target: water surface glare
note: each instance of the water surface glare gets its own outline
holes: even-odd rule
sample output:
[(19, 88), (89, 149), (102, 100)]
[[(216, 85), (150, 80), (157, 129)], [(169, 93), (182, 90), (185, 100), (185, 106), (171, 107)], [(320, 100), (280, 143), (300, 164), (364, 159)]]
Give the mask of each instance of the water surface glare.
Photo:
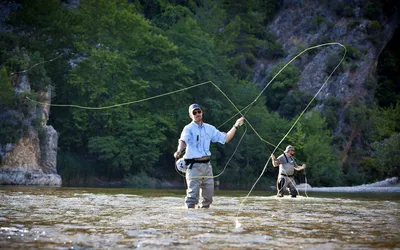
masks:
[(313, 193), (293, 199), (288, 197), (277, 199), (272, 192), (255, 192), (240, 206), (247, 192), (217, 191), (211, 209), (185, 209), (183, 202), (185, 190), (149, 190), (127, 189), (24, 187), (0, 186), (0, 248), (14, 249), (38, 248), (43, 249), (105, 249), (128, 248), (155, 249), (272, 249), (283, 248), (306, 249), (400, 249), (400, 193), (362, 193), (342, 194)]

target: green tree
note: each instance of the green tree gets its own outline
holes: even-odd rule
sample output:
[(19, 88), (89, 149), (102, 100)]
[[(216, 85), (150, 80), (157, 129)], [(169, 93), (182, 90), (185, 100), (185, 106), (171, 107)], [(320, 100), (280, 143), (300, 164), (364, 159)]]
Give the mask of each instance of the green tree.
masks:
[(374, 106), (370, 113), (368, 120), (372, 122), (367, 124), (372, 127), (370, 131), (373, 132), (368, 135), (371, 141), (379, 141), (388, 138), (392, 135), (400, 132), (400, 101), (396, 105), (387, 107), (379, 108), (381, 107)]
[[(284, 100), (290, 90), (294, 89), (299, 78), (300, 74), (299, 70), (295, 66), (289, 65), (280, 73), (268, 87), (265, 92), (266, 100), (266, 105), (270, 110), (277, 111), (282, 109), (281, 104), (286, 103), (281, 101)], [(266, 82), (270, 82), (270, 81), (281, 69), (284, 65), (278, 65), (273, 68), (269, 74)], [(289, 116), (289, 113), (284, 115)], [(294, 114), (290, 114), (293, 116)]]
[(399, 71), (400, 65), (398, 57), (395, 52), (389, 49), (385, 49), (379, 58), (378, 70), (378, 85), (376, 91), (375, 97), (381, 107), (388, 107), (391, 105), (395, 105), (400, 98), (400, 88), (398, 84)]
[[(280, 102), (280, 114), (284, 117), (288, 119), (290, 119), (299, 114), (304, 110), (304, 108), (308, 105), (312, 98), (312, 96), (308, 94), (309, 93), (303, 91), (293, 90)], [(309, 105), (309, 109), (312, 109), (313, 105)]]
[(29, 65), (30, 70), (28, 72), (29, 82), (32, 89), (37, 92), (40, 91), (45, 91), (47, 87), (49, 87), (51, 83), (50, 79), (47, 75), (46, 71), (41, 62), (45, 60), (41, 57), (39, 52), (34, 52), (30, 57), (30, 67)]
[(252, 68), (257, 60), (256, 56), (263, 58), (270, 58), (282, 56), (283, 52), (281, 45), (277, 43), (275, 37), (264, 29), (265, 25), (264, 22), (273, 16), (277, 7), (276, 1), (268, 1), (268, 4), (263, 1), (235, 1), (225, 0), (220, 2), (212, 2), (214, 7), (211, 7), (210, 1), (206, 1), (200, 8), (199, 24), (215, 39), (215, 45), (218, 51), (227, 58), (228, 69), (231, 74), (240, 79), (249, 79), (252, 72)]
[(288, 137), (288, 143), (296, 147), (296, 161), (299, 165), (303, 163), (307, 164), (306, 173), (308, 181), (311, 186), (334, 186), (340, 184), (341, 170), (339, 166), (339, 158), (333, 151), (330, 145), (332, 140), (332, 138), (328, 129), (324, 118), (317, 111), (312, 111), (299, 120), (292, 133)]
[(369, 146), (368, 154), (364, 154), (362, 157), (361, 166), (361, 172), (367, 174), (367, 180), (372, 182), (399, 175), (398, 158), (400, 148), (399, 144), (400, 122), (400, 103), (395, 104), (397, 105), (385, 108), (381, 108), (376, 106), (369, 112), (369, 119), (365, 122), (363, 131), (366, 144)]
[[(163, 121), (156, 115), (146, 115), (146, 117), (134, 117), (129, 121), (125, 120), (120, 122), (118, 128), (113, 135), (97, 136), (90, 138), (88, 146), (91, 153), (98, 155), (100, 161), (105, 165), (111, 168), (121, 169), (120, 173), (129, 172), (135, 174), (145, 172), (154, 175), (155, 170), (155, 166), (163, 150), (163, 143), (166, 139), (164, 133), (168, 128), (172, 121)], [(164, 126), (164, 130), (159, 128)]]
[(381, 180), (381, 179), (396, 176), (400, 176), (400, 169), (399, 165), (400, 157), (400, 137), (398, 132), (397, 134), (393, 134), (385, 140), (380, 142), (375, 142), (371, 145), (374, 150), (374, 164), (372, 164), (377, 174), (378, 179)]
[[(85, 1), (80, 6), (78, 17), (81, 21), (74, 29), (75, 34), (74, 45), (81, 53), (76, 65), (68, 76), (69, 94), (73, 104), (95, 107), (108, 106), (142, 99), (182, 88), (190, 81), (189, 77), (190, 72), (177, 57), (177, 46), (172, 43), (164, 36), (158, 33), (136, 10), (135, 5), (131, 5), (123, 1)], [(61, 133), (67, 135), (61, 139), (65, 150), (69, 149), (82, 153), (89, 152), (107, 169), (112, 166), (113, 170), (106, 170), (110, 178), (119, 178), (126, 173), (136, 173), (143, 170), (149, 173), (153, 173), (160, 156), (164, 152), (172, 151), (171, 146), (165, 147), (165, 140), (172, 135), (176, 136), (175, 121), (170, 118), (176, 115), (174, 108), (181, 99), (171, 96), (115, 108), (97, 110), (73, 109), (62, 118), (58, 118), (58, 122), (63, 122)]]
[(71, 29), (71, 25), (78, 20), (74, 16), (74, 12), (65, 7), (60, 4), (60, 0), (21, 0), (19, 3), (21, 7), (17, 11), (12, 13), (8, 21), (14, 28), (13, 32), (22, 37), (19, 40), (20, 46), (27, 48), (32, 51), (40, 51), (45, 58), (53, 56), (55, 51), (63, 52), (68, 51), (71, 47), (72, 36)]
[(325, 100), (324, 104), (323, 115), (325, 117), (328, 128), (332, 131), (334, 131), (336, 129), (338, 120), (338, 115), (337, 113), (340, 107), (341, 103), (340, 104), (340, 99), (333, 97), (329, 97)]

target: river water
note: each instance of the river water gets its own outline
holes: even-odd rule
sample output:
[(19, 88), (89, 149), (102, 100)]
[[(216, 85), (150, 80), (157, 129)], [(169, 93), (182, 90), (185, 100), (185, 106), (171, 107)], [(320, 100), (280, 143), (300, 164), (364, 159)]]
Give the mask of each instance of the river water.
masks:
[(123, 249), (131, 248), (150, 249), (271, 249), (291, 248), (296, 249), (400, 249), (400, 192), (327, 193), (303, 193), (295, 199), (288, 197), (276, 198), (272, 192), (253, 191), (246, 200), (247, 191), (216, 191), (213, 204), (210, 209), (185, 209), (183, 201), (185, 190), (150, 190), (106, 188), (68, 188), (0, 186), (0, 248), (13, 249)]

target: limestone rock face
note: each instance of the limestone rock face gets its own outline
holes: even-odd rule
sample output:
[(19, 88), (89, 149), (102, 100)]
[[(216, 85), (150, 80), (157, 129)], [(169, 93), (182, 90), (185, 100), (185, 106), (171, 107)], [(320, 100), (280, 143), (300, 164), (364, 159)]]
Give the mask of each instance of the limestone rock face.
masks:
[(58, 135), (55, 129), (51, 126), (46, 126), (42, 129), (44, 129), (43, 135), (40, 140), (41, 156), (42, 169), (44, 173), (49, 174), (57, 174), (56, 166), (57, 152), (58, 139)]
[(40, 143), (37, 133), (33, 132), (28, 138), (22, 138), (15, 146), (15, 148), (8, 152), (4, 158), (4, 162), (0, 168), (0, 184), (23, 185), (42, 185), (61, 186), (61, 178), (57, 173), (55, 167), (55, 163), (56, 152), (53, 150), (43, 151), (43, 154), (50, 155), (49, 159), (55, 158), (52, 160), (43, 161), (41, 155), (41, 149), (39, 145)]
[[(4, 145), (0, 145), (0, 150), (2, 162), (0, 162), (0, 184), (13, 185), (43, 185), (60, 186), (62, 183), (61, 177), (57, 174), (56, 166), (58, 139), (58, 134), (52, 126), (46, 125), (50, 111), (49, 106), (51, 95), (51, 87), (46, 91), (36, 93), (38, 98), (48, 104), (39, 104), (33, 105), (24, 121), (27, 128), (27, 133), (15, 143), (8, 143)], [(25, 75), (17, 78), (15, 92), (20, 93), (23, 91), (30, 91), (29, 80)], [(39, 119), (41, 123), (33, 126), (34, 121)]]
[[(362, 148), (363, 144), (359, 137), (359, 133), (346, 122), (345, 110), (356, 102), (371, 103), (373, 99), (376, 86), (376, 70), (379, 56), (387, 44), (392, 38), (398, 23), (399, 17), (398, 13), (387, 15), (382, 13), (378, 19), (381, 26), (379, 30), (374, 31), (369, 27), (373, 26), (374, 21), (366, 18), (365, 13), (367, 9), (367, 1), (351, 0), (346, 1), (338, 0), (327, 1), (303, 0), (301, 1), (283, 1), (283, 5), (267, 28), (277, 37), (277, 41), (282, 44), (283, 48), (287, 53), (285, 58), (267, 62), (261, 61), (255, 63), (253, 80), (263, 87), (271, 76), (271, 68), (276, 65), (287, 63), (301, 52), (313, 46), (334, 42), (339, 43), (347, 47), (346, 60), (331, 77), (327, 80), (335, 66), (339, 63), (344, 51), (342, 47), (337, 44), (322, 46), (308, 50), (292, 62), (301, 72), (295, 89), (312, 96), (316, 95), (316, 99), (320, 103), (314, 108), (322, 113), (327, 106), (325, 100), (331, 98), (340, 101), (340, 106), (337, 110), (337, 126), (333, 132), (334, 136), (341, 138), (344, 133), (352, 136), (343, 137), (343, 150), (339, 152), (344, 163), (351, 147)], [(344, 3), (349, 6), (353, 6), (351, 16), (338, 15), (334, 7)], [(283, 111), (278, 109), (278, 113)]]
[[(357, 0), (349, 0), (347, 4), (362, 5), (363, 9), (357, 8), (351, 17), (338, 16), (335, 11), (327, 5), (314, 0), (306, 0), (302, 1), (287, 1), (272, 22), (268, 25), (268, 29), (274, 33), (288, 55), (282, 62), (287, 62), (304, 49), (329, 42), (337, 42), (349, 47), (355, 48), (361, 54), (359, 59), (352, 61), (356, 67), (352, 71), (346, 70), (342, 72), (338, 71), (330, 80), (317, 97), (319, 99), (325, 99), (330, 96), (342, 99), (347, 104), (356, 96), (368, 99), (374, 94), (366, 89), (365, 83), (369, 77), (375, 73), (378, 57), (387, 43), (392, 37), (397, 25), (398, 19), (397, 15), (386, 17), (382, 15), (380, 22), (382, 26), (379, 35), (379, 41), (373, 41), (371, 32), (368, 31), (368, 26), (374, 21), (356, 16), (364, 13), (366, 7)], [(312, 95), (316, 94), (331, 72), (326, 70), (328, 56), (337, 55), (340, 59), (342, 47), (335, 45), (330, 45), (317, 48), (309, 51), (295, 61), (301, 69), (301, 75), (297, 85), (299, 89), (307, 92)], [(329, 1), (331, 6), (343, 2), (339, 0)]]

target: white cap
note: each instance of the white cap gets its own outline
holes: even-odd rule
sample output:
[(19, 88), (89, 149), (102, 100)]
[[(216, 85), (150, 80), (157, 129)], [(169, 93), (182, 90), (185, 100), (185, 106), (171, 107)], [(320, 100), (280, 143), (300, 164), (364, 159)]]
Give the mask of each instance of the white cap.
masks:
[(288, 145), (285, 150), (284, 152), (286, 153), (292, 149), (294, 149), (294, 147), (290, 145)]

